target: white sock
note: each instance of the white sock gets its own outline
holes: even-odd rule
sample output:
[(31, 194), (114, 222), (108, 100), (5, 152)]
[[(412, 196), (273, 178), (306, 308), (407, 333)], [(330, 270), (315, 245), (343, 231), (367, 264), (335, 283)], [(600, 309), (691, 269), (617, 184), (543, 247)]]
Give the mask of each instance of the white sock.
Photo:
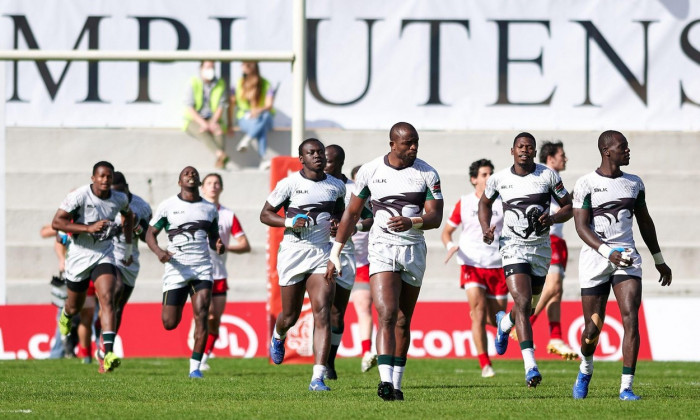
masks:
[(395, 389), (400, 390), (404, 371), (405, 370), (405, 366), (394, 366), (393, 369), (392, 381)]
[(379, 364), (378, 367), (381, 382), (386, 382), (393, 383), (393, 376), (394, 366), (393, 366), (386, 364)]
[(209, 357), (209, 356), (206, 352), (202, 357), (201, 364), (205, 364), (207, 361)]
[(341, 344), (342, 340), (342, 333), (338, 334), (339, 333), (333, 333), (332, 331), (331, 336), (331, 345), (339, 346)]
[(274, 328), (273, 329), (273, 338), (280, 340), (284, 340), (285, 336), (286, 338), (286, 332), (284, 335), (280, 335), (277, 331), (276, 327)]
[(584, 374), (591, 375), (593, 372), (593, 356), (594, 355), (586, 356), (581, 355), (580, 372)]
[(632, 389), (633, 382), (634, 378), (634, 375), (630, 374), (622, 374), (621, 379), (620, 393), (625, 390), (628, 389)]
[(528, 348), (526, 349), (522, 349), (521, 351), (524, 363), (525, 370), (526, 372), (530, 370), (532, 368), (537, 366), (534, 356), (534, 349), (532, 348)]
[(326, 366), (322, 365), (313, 365), (313, 367), (312, 380), (317, 379), (323, 379), (324, 376), (326, 372)]
[(513, 321), (511, 321), (510, 317), (510, 313), (507, 313), (502, 319), (500, 323), (500, 327), (502, 331), (507, 333), (511, 330), (514, 325)]
[(199, 369), (200, 367), (201, 362), (197, 360), (193, 359), (190, 359), (190, 373), (194, 372), (194, 371)]

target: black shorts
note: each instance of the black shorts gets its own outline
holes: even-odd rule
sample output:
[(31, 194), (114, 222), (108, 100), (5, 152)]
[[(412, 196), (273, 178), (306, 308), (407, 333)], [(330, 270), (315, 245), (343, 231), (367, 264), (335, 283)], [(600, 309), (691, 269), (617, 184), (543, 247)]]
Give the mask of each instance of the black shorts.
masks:
[(627, 280), (633, 280), (641, 282), (641, 278), (636, 276), (622, 275), (613, 275), (606, 282), (590, 288), (581, 288), (581, 296), (608, 296), (612, 287)]
[(163, 293), (163, 298), (162, 305), (180, 306), (184, 306), (188, 297), (193, 295), (200, 290), (212, 290), (213, 281), (191, 280), (188, 285), (180, 288), (167, 291)]
[(89, 277), (81, 281), (77, 282), (67, 281), (66, 284), (67, 288), (72, 291), (78, 293), (82, 293), (87, 291), (89, 284), (92, 279), (93, 283), (99, 276), (106, 274), (111, 274), (116, 277), (117, 269), (115, 265), (110, 264), (106, 263), (101, 263), (103, 264), (99, 264), (92, 269)]
[(515, 264), (510, 264), (503, 267), (504, 274), (506, 279), (510, 276), (516, 274), (524, 274), (528, 275), (531, 279), (531, 284), (533, 288), (540, 287), (544, 286), (546, 277), (542, 276), (533, 276), (530, 264), (526, 263), (517, 263)]

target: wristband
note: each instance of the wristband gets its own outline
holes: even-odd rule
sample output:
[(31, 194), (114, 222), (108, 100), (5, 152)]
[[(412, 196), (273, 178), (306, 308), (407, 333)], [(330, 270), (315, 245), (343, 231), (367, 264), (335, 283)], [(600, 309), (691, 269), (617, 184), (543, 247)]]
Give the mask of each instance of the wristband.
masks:
[(124, 259), (125, 261), (132, 257), (132, 249), (133, 247), (131, 243), (127, 244), (126, 245), (124, 255)]
[(612, 253), (615, 250), (606, 244), (604, 243), (598, 248), (597, 252), (606, 258), (609, 258)]
[(420, 229), (423, 225), (423, 221), (422, 217), (411, 217), (410, 219), (412, 224), (412, 228)]
[(454, 242), (450, 241), (449, 241), (445, 246), (448, 251), (452, 249), (452, 248), (456, 246)]
[(358, 222), (355, 226), (357, 232), (363, 232), (364, 230), (364, 225), (360, 222)]
[(293, 228), (298, 219), (304, 219), (308, 222), (308, 216), (303, 214), (299, 214), (291, 218), (286, 218), (285, 221), (285, 227), (289, 228)]
[(335, 241), (330, 252), (329, 259), (331, 263), (333, 263), (336, 268), (336, 269), (340, 274), (341, 268), (340, 258), (339, 260), (340, 253), (344, 245), (343, 243), (336, 241)]
[(654, 260), (655, 265), (660, 265), (665, 263), (664, 259), (661, 252), (660, 251), (652, 255), (652, 257)]

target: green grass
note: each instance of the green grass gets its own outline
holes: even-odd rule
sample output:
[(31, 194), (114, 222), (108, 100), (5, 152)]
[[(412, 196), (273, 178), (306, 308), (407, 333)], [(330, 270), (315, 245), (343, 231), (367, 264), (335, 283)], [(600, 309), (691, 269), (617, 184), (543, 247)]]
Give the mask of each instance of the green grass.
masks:
[(171, 418), (206, 418), (283, 419), (336, 419), (389, 418), (393, 419), (480, 418), (583, 418), (697, 418), (697, 401), (700, 396), (700, 363), (664, 362), (639, 362), (634, 390), (644, 398), (638, 402), (620, 402), (617, 397), (622, 363), (597, 362), (587, 400), (575, 401), (571, 398), (571, 388), (577, 372), (578, 362), (541, 361), (539, 365), (544, 379), (537, 389), (528, 389), (524, 382), (524, 372), (521, 361), (495, 360), (496, 377), (482, 380), (476, 360), (409, 360), (403, 386), (406, 402), (384, 402), (375, 395), (378, 378), (376, 368), (365, 374), (359, 372), (359, 359), (342, 359), (337, 362), (338, 381), (329, 381), (332, 392), (314, 393), (307, 391), (312, 368), (308, 365), (269, 365), (266, 359), (218, 359), (209, 361), (212, 367), (203, 380), (191, 380), (187, 377), (188, 361), (184, 359), (126, 359), (121, 367), (111, 374), (99, 375), (95, 364), (83, 365), (76, 360), (0, 361), (0, 418)]

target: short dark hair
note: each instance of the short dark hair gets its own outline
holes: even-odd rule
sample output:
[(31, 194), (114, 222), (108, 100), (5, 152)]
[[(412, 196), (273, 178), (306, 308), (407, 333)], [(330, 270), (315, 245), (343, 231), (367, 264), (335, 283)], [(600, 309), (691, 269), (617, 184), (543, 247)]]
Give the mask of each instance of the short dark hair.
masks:
[(513, 141), (513, 146), (514, 146), (518, 138), (522, 138), (523, 137), (531, 139), (535, 145), (536, 147), (536, 142), (535, 137), (531, 134), (527, 132), (522, 132), (515, 136), (515, 137)]
[(470, 178), (475, 178), (478, 176), (478, 172), (481, 167), (490, 167), (492, 171), (494, 170), (494, 166), (490, 160), (486, 159), (481, 159), (474, 161), (469, 167), (469, 172)]
[(555, 141), (544, 141), (540, 149), (539, 155), (539, 159), (541, 163), (546, 164), (548, 157), (554, 157), (558, 153), (559, 149), (563, 149), (563, 144), (561, 140)]
[(323, 143), (319, 140), (315, 138), (307, 138), (300, 144), (298, 148), (298, 153), (300, 157), (302, 154), (303, 147), (308, 143), (314, 142), (318, 142), (322, 147), (325, 151), (325, 147)]
[(128, 184), (122, 172), (116, 171), (113, 175), (113, 180), (112, 184), (115, 185), (124, 185), (128, 186)]
[(113, 165), (110, 163), (106, 161), (98, 161), (93, 167), (92, 175), (95, 175), (99, 167), (106, 167), (108, 168), (114, 173), (115, 170)]
[(390, 141), (396, 141), (401, 134), (404, 133), (414, 134), (418, 136), (417, 130), (409, 123), (405, 122), (399, 122), (394, 124), (390, 130)]
[(217, 173), (209, 173), (202, 179), (202, 183), (203, 185), (207, 178), (212, 177), (217, 177), (222, 188), (223, 188), (223, 181), (221, 175)]
[(618, 136), (624, 139), (626, 138), (621, 132), (613, 130), (607, 130), (600, 134), (598, 141), (598, 147), (601, 154), (602, 154), (604, 149), (610, 146), (610, 143), (615, 140), (615, 137)]
[(341, 146), (334, 144), (325, 147), (326, 150), (331, 149), (335, 150), (337, 157), (337, 159), (341, 162), (339, 163), (344, 163), (345, 159), (345, 154), (344, 150)]
[(359, 166), (355, 166), (351, 171), (351, 179), (354, 179), (357, 173), (360, 169), (363, 166), (361, 165), (357, 165)]

